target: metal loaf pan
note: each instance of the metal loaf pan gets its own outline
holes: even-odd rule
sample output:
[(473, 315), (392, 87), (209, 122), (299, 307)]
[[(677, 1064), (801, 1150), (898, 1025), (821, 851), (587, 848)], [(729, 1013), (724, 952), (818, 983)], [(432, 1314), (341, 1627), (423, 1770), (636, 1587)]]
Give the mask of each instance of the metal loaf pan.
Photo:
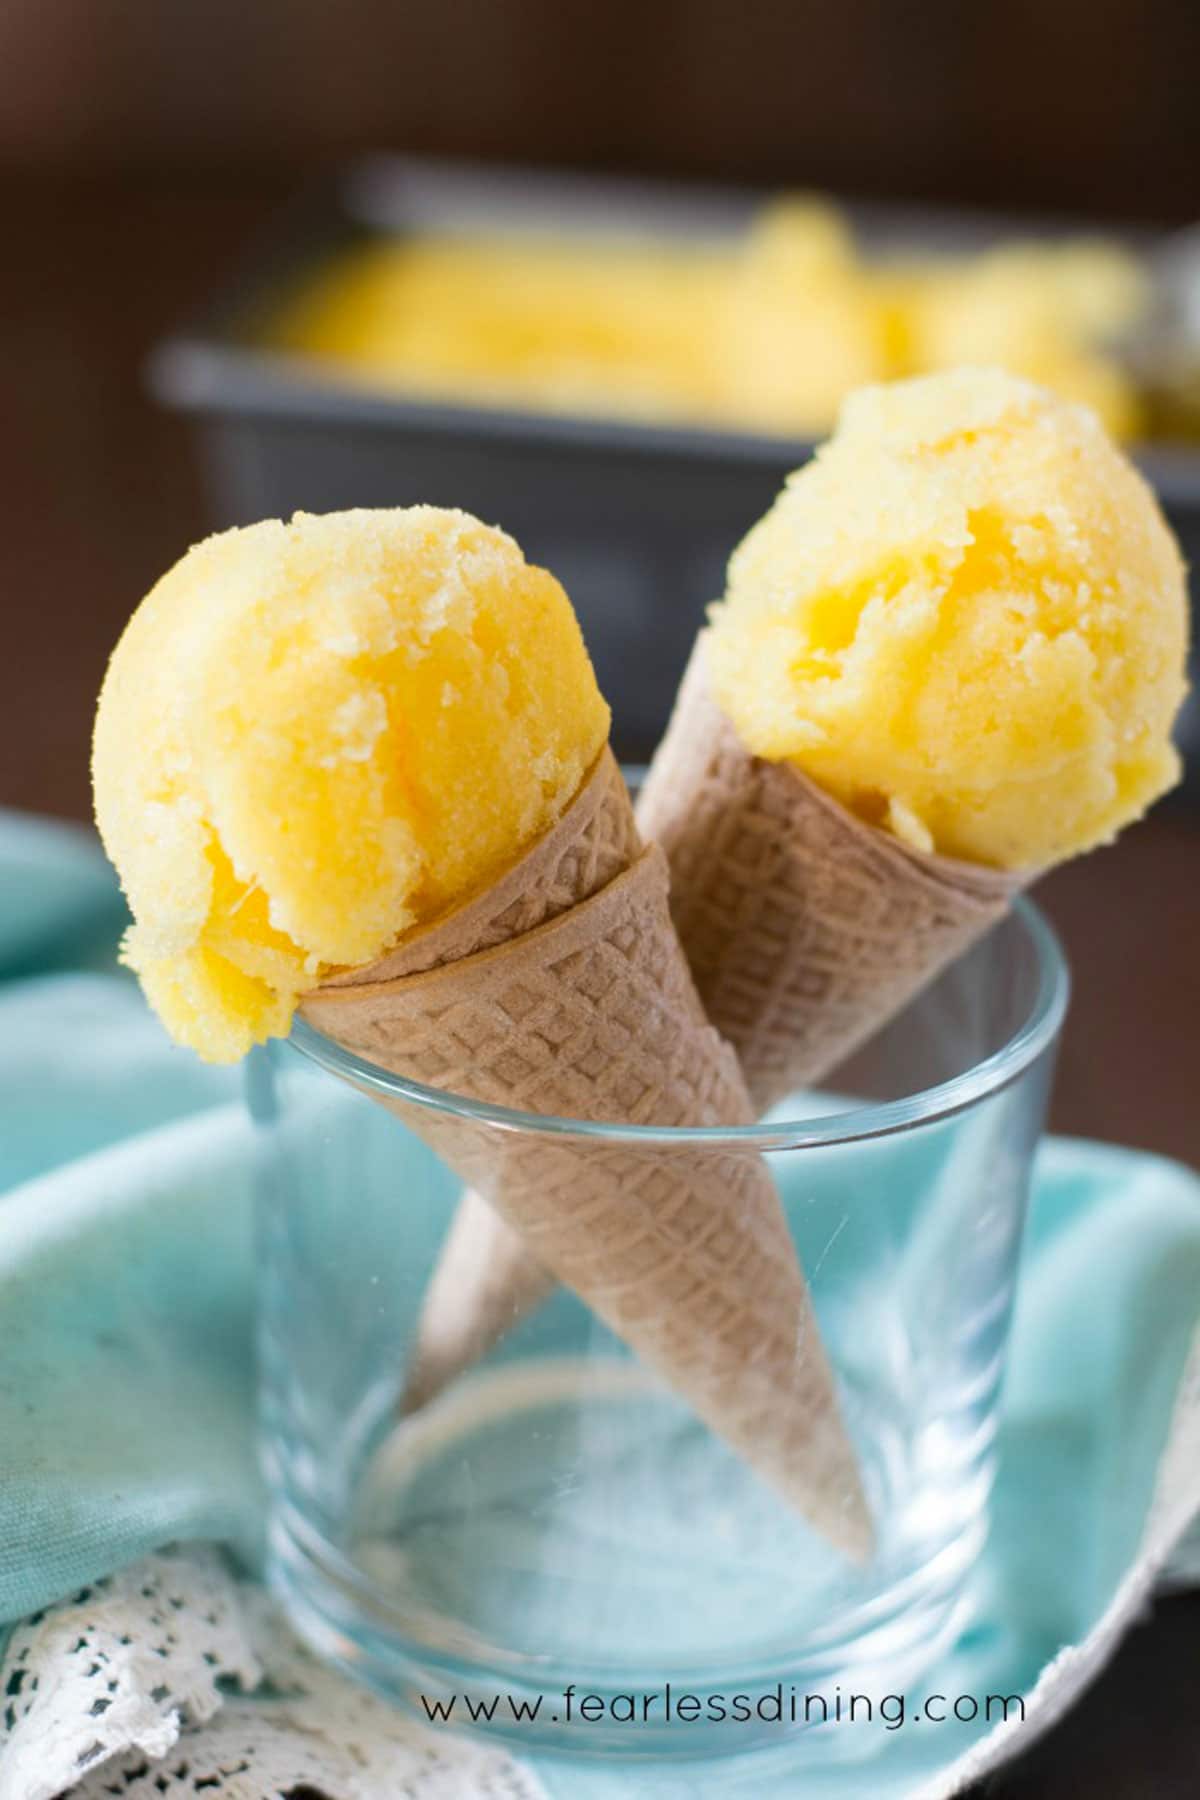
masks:
[[(573, 598), (604, 690), (614, 704), (614, 743), (622, 757), (643, 760), (655, 746), (704, 607), (720, 593), (729, 552), (814, 444), (742, 433), (427, 402), (338, 381), (335, 368), (262, 349), (262, 328), (280, 300), (314, 267), (364, 236), (413, 232), (646, 233), (656, 238), (719, 237), (742, 229), (763, 196), (751, 193), (381, 157), (358, 161), (291, 208), (265, 243), (198, 319), (155, 349), (148, 371), (161, 401), (194, 417), (217, 522), (223, 526), (304, 510), (426, 502), (463, 507), (513, 532), (531, 559), (552, 568)], [(890, 208), (850, 208), (852, 220), (870, 248), (964, 249), (1011, 235), (1045, 235), (1046, 224)], [(1200, 450), (1146, 446), (1138, 454), (1193, 562), (1200, 562)], [(1195, 772), (1200, 763), (1200, 716), (1184, 720), (1185, 745)]]

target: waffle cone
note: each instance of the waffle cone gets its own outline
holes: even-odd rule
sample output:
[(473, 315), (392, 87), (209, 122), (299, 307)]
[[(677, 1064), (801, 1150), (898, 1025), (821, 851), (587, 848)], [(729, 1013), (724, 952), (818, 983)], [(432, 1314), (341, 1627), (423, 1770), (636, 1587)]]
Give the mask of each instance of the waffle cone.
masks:
[(704, 665), (702, 634), (681, 684), (674, 712), (640, 795), (637, 818), (644, 835), (662, 845), (671, 867), (671, 910), (708, 1018), (737, 1052), (750, 1094), (759, 1110), (829, 1073), (1003, 916), (1024, 878), (910, 850), (892, 835), (862, 822), (792, 766), (760, 759), (749, 752), (712, 696)]
[(479, 1192), (469, 1189), (460, 1200), (423, 1299), (401, 1409), (407, 1413), (424, 1406), (479, 1360), (526, 1316), (534, 1312), (557, 1286), (556, 1278), (535, 1256), (523, 1238)]
[[(401, 946), (368, 967), (331, 979), (326, 988), (377, 982), (418, 974), (516, 939), (588, 898), (634, 862), (641, 849), (628, 791), (612, 752), (606, 748), (564, 816), (488, 888), (449, 914), (406, 937)], [(543, 1302), (556, 1285), (555, 1277), (534, 1258), (523, 1238), (474, 1192), (465, 1194), (441, 1252), (419, 1315), (402, 1406), (408, 1412), (428, 1402)]]
[[(468, 1115), (395, 1098), (389, 1104), (473, 1188), (472, 1213), (485, 1201), (538, 1266), (571, 1287), (735, 1450), (832, 1540), (856, 1555), (870, 1547), (869, 1520), (808, 1294), (766, 1164), (749, 1150), (614, 1143), (557, 1130), (506, 1132)], [(305, 997), (305, 1016), (343, 1047), (402, 1077), (489, 1104), (580, 1120), (673, 1127), (745, 1123), (753, 1114), (736, 1058), (705, 1019), (668, 910), (666, 858), (652, 847), (589, 895), (501, 942), (452, 956), (445, 940), (472, 942), (486, 906), (477, 901), (368, 968), (336, 979)], [(460, 1250), (470, 1228), (470, 1215), (451, 1230)], [(454, 1287), (448, 1271), (439, 1269), (430, 1292)], [(511, 1297), (502, 1308), (504, 1329), (513, 1323)], [(527, 887), (514, 870), (509, 889)], [(544, 861), (545, 840), (530, 855)]]

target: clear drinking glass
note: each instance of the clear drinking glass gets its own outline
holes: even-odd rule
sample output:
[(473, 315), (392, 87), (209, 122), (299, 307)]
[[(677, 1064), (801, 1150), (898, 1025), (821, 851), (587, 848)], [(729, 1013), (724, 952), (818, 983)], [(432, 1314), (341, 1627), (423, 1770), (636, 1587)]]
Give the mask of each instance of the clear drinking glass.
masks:
[[(752, 1128), (694, 1131), (590, 1125), (514, 1113), (409, 1084), (342, 1051), (307, 1025), (251, 1060), (249, 1102), (260, 1132), (262, 1433), (272, 1505), (271, 1575), (296, 1624), (321, 1653), (424, 1716), (488, 1730), (524, 1749), (621, 1756), (713, 1755), (791, 1739), (814, 1758), (862, 1753), (834, 1719), (835, 1695), (903, 1693), (963, 1628), (970, 1573), (985, 1535), (1007, 1333), (1028, 1187), (1068, 985), (1060, 950), (1035, 907), (1022, 900), (984, 942), (938, 980), (820, 1094), (797, 1094)], [(428, 1407), (405, 1418), (399, 1409), (416, 1316), (462, 1184), (389, 1107), (433, 1124), (452, 1115), (500, 1158), (550, 1135), (582, 1157), (767, 1159), (805, 1269), (878, 1528), (874, 1558), (858, 1567), (832, 1549), (649, 1374), (571, 1292), (559, 1290)], [(831, 1722), (804, 1702), (822, 1695)]]

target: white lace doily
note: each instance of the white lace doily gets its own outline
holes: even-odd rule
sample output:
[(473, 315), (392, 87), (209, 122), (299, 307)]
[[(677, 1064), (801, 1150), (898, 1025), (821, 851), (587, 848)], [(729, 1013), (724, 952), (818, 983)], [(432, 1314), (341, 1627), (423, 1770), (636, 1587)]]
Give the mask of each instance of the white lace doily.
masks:
[[(16, 1627), (0, 1665), (0, 1800), (163, 1800), (182, 1794), (207, 1800), (281, 1800), (298, 1789), (324, 1800), (545, 1800), (539, 1783), (502, 1752), (430, 1732), (318, 1664), (293, 1638), (262, 1591), (234, 1579), (217, 1551), (192, 1549), (154, 1556)], [(249, 1697), (263, 1683), (267, 1697)]]

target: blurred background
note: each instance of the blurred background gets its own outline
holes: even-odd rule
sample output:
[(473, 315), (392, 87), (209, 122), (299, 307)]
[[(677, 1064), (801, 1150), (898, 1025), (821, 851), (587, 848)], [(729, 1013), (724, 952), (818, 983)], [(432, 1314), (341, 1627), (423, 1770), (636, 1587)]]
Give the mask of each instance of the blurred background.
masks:
[[(90, 719), (105, 660), (130, 610), (161, 572), (212, 525), (296, 506), (456, 498), (500, 519), (562, 573), (584, 612), (610, 610), (625, 635), (595, 644), (603, 676), (633, 649), (652, 675), (650, 708), (624, 720), (626, 750), (644, 752), (722, 557), (820, 427), (818, 420), (728, 414), (613, 386), (612, 412), (580, 433), (561, 391), (532, 396), (551, 426), (522, 431), (520, 386), (425, 392), (367, 353), (361, 369), (298, 369), (306, 346), (276, 322), (327, 254), (360, 246), (380, 224), (442, 223), (465, 190), (377, 162), (366, 185), (357, 159), (384, 153), (689, 184), (653, 205), (689, 213), (691, 183), (731, 185), (746, 197), (713, 202), (728, 231), (745, 234), (756, 193), (823, 193), (865, 204), (854, 234), (903, 215), (937, 237), (924, 208), (970, 208), (981, 245), (1068, 222), (1128, 248), (1156, 281), (1167, 235), (1200, 218), (1200, 9), (1189, 0), (941, 0), (779, 4), (779, 0), (611, 0), (602, 8), (555, 0), (173, 0), (12, 0), (0, 10), (0, 200), (6, 256), (0, 360), (7, 428), (0, 440), (0, 550), (9, 670), (0, 717), (0, 802), (84, 819)], [(1058, 1126), (1200, 1160), (1196, 1027), (1200, 1009), (1200, 813), (1177, 801), (1109, 851), (1058, 872), (1039, 891), (1065, 938), (1077, 979), (1054, 1120)], [(1183, 1678), (1195, 1661), (1196, 1604), (1180, 1600), (1135, 1642), (1089, 1704), (992, 1794), (1060, 1794), (1092, 1782), (1106, 1794), (1176, 1793), (1196, 1761)], [(1183, 530), (1200, 520), (1200, 438), (1193, 449), (1188, 359), (1158, 302), (1100, 324), (1114, 342), (1084, 346), (1127, 370), (1130, 335), (1163, 393), (1127, 427), (1131, 445), (1170, 437), (1147, 461)], [(1011, 270), (987, 291), (1002, 336), (1042, 279), (1041, 267)], [(472, 218), (489, 224), (489, 191), (468, 171)], [(551, 209), (578, 225), (579, 190), (570, 186)], [(842, 215), (815, 240), (845, 256)], [(605, 229), (623, 224), (620, 192), (599, 207)], [(594, 383), (576, 410), (598, 416)], [(670, 527), (653, 542), (651, 512)]]
[[(11, 428), (5, 438), (3, 564), (21, 679), (10, 699), (6, 800), (78, 816), (87, 811), (86, 723), (105, 654), (122, 620), (152, 579), (205, 527), (247, 515), (258, 497), (247, 474), (205, 485), (187, 424), (150, 401), (142, 375), (149, 348), (230, 288), (232, 271), (272, 233), (284, 202), (372, 150), (745, 186), (750, 191), (816, 191), (903, 206), (966, 206), (1018, 225), (1061, 215), (1107, 234), (1130, 225), (1157, 233), (1200, 215), (1200, 119), (1192, 81), (1200, 50), (1200, 11), (1186, 0), (988, 0), (775, 5), (768, 0), (615, 0), (601, 9), (539, 0), (441, 0), (434, 6), (379, 0), (183, 0), (15, 3), (0, 8), (0, 172), (8, 263), (0, 357)], [(717, 480), (697, 503), (717, 546), (731, 544), (795, 457), (782, 437), (754, 482), (735, 495)], [(345, 503), (327, 463), (314, 479), (259, 484), (270, 508)], [(692, 607), (711, 597), (712, 558), (700, 557), (687, 591)], [(664, 574), (622, 602), (642, 629)], [(644, 753), (655, 721), (639, 716), (625, 748)], [(394, 478), (391, 499), (462, 497), (404, 491)], [(691, 615), (673, 626), (680, 644), (691, 630)]]
[[(0, 171), (9, 262), (1, 356), (10, 420), (6, 446), (4, 555), (21, 668), (15, 758), (3, 785), (10, 802), (78, 814), (86, 811), (85, 724), (106, 648), (144, 587), (207, 525), (238, 514), (238, 497), (204, 491), (186, 428), (148, 400), (141, 372), (149, 347), (220, 292), (291, 196), (368, 151), (393, 151), (613, 174), (636, 174), (913, 204), (963, 205), (1000, 215), (1063, 216), (1099, 229), (1184, 226), (1200, 212), (1200, 119), (1191, 75), (1200, 53), (1200, 12), (1185, 0), (985, 0), (904, 6), (869, 0), (820, 5), (651, 0), (592, 8), (541, 0), (440, 0), (436, 6), (373, 0), (185, 0), (175, 5), (51, 0), (0, 7)], [(775, 470), (726, 509), (734, 531), (755, 516), (745, 507), (775, 486)], [(294, 494), (267, 494), (280, 505), (340, 503), (340, 494), (296, 482)], [(646, 720), (627, 749), (649, 749)]]

